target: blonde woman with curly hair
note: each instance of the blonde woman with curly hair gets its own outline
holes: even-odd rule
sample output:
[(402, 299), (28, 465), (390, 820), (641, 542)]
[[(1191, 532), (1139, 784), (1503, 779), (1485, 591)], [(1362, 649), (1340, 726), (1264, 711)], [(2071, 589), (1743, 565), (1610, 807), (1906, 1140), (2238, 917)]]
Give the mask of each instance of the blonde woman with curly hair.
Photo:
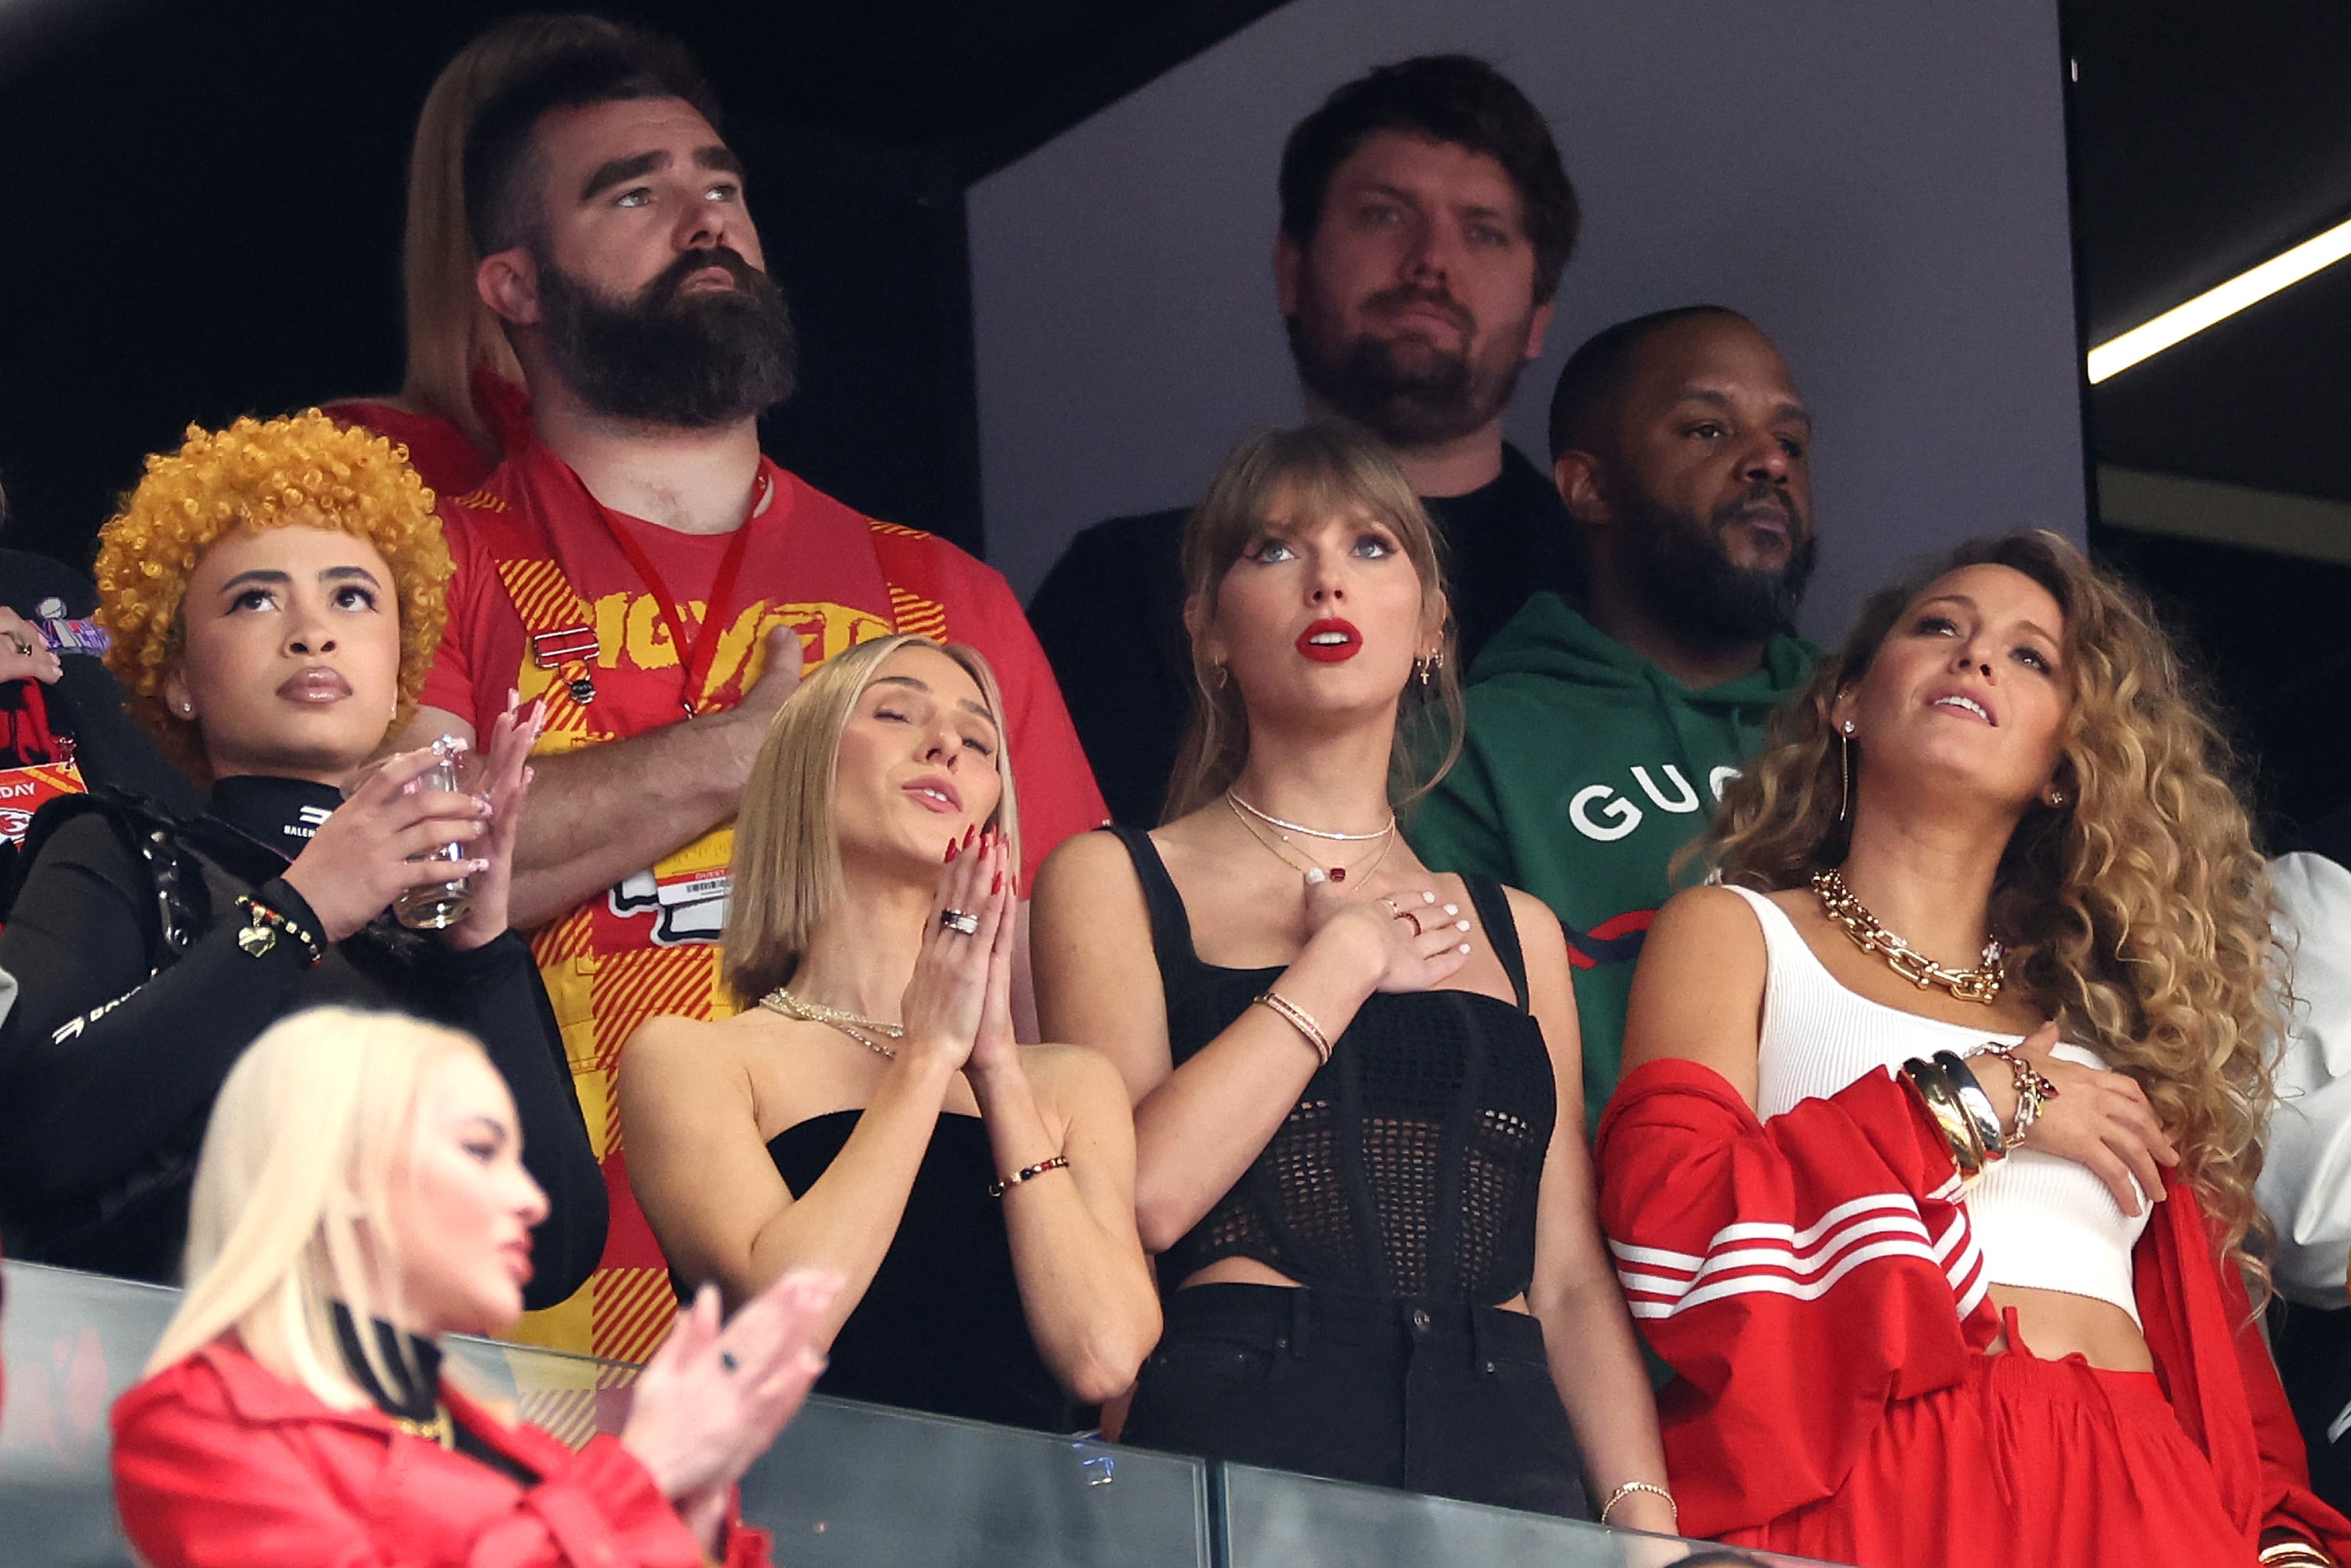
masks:
[[(529, 948), (507, 927), (513, 838), (537, 717), (511, 704), (489, 738), (481, 794), (413, 789), (440, 758), (429, 748), (364, 768), (413, 707), (442, 626), (449, 563), (428, 491), (388, 441), (312, 413), (191, 433), (178, 452), (158, 455), (100, 537), (99, 612), (134, 716), (209, 789), (204, 810), (188, 817), (110, 791), (54, 802), (32, 824), (0, 946), (0, 962), (25, 988), (0, 1031), (0, 1223), (11, 1256), (162, 1281), (177, 1277), (197, 1143), (214, 1097), (238, 1052), (276, 1019), (320, 1001), (392, 1005), (465, 1028), (487, 1041), (520, 1106), (533, 1172), (553, 1206), (537, 1234), (532, 1305), (560, 1301), (592, 1268), (605, 1231), (605, 1195)], [(458, 844), (472, 909), (436, 935), (401, 928), (386, 912), (401, 892), (461, 869), (424, 853)]]
[(1967, 544), (1930, 578), (1874, 597), (1842, 652), (1777, 716), (1769, 747), (1728, 794), (1708, 846), (1719, 883), (1672, 899), (1650, 930), (1633, 991), (1624, 1079), (1599, 1131), (1603, 1218), (1633, 1312), (1677, 1376), (1659, 1399), (1685, 1529), (1747, 1545), (1884, 1567), (2332, 1564), (2351, 1546), (2351, 1526), (2308, 1491), (2304, 1454), (2247, 1300), (2262, 1235), (2252, 1191), (2274, 1029), (2264, 872), (2228, 775), (2230, 754), (2145, 605), (2053, 534), (2025, 533)]
[(498, 1070), (465, 1034), (392, 1015), (322, 1008), (278, 1022), (243, 1055), (220, 1090), (194, 1186), (187, 1291), (138, 1385), (114, 1406), (112, 1464), (123, 1531), (150, 1568), (306, 1568), (329, 1563), (572, 1568), (767, 1568), (767, 1536), (731, 1521), (732, 1484), (799, 1406), (821, 1363), (808, 1336), (838, 1281), (804, 1273), (784, 1281), (721, 1330), (714, 1292), (696, 1301), (637, 1380), (625, 1425), (574, 1452), (545, 1430), (520, 1425), (443, 1368), (443, 1335), (497, 1333), (520, 1314), (530, 1228), (549, 1205), (523, 1160), (526, 1135)]

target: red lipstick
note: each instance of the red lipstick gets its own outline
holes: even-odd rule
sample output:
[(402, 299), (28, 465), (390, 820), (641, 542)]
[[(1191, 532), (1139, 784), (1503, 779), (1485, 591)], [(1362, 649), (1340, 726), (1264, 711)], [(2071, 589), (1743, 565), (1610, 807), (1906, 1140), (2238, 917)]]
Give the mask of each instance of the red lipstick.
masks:
[(1296, 641), (1297, 651), (1304, 657), (1320, 663), (1340, 663), (1353, 657), (1363, 648), (1363, 638), (1357, 628), (1344, 619), (1327, 618), (1315, 621), (1303, 630)]

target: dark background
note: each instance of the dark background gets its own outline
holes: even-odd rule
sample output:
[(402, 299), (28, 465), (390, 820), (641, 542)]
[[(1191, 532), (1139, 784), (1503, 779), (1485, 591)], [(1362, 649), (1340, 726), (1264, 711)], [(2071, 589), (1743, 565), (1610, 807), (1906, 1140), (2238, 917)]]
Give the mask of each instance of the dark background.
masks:
[[(408, 133), (427, 86), (446, 57), (505, 6), (421, 0), (398, 7), (282, 0), (17, 0), (0, 21), (0, 144), (11, 150), (0, 257), (0, 472), (10, 492), (9, 541), (86, 565), (95, 529), (146, 452), (173, 445), (183, 427), (398, 386), (398, 253)], [(968, 184), (1268, 10), (1279, 0), (868, 0), (863, 5), (691, 4), (600, 7), (684, 36), (727, 102), (727, 134), (749, 163), (752, 208), (803, 334), (802, 391), (767, 432), (778, 458), (858, 507), (982, 548), (964, 194)], [(2066, 0), (2077, 256), (2085, 342), (2102, 340), (2351, 214), (2351, 6), (2252, 1)], [(2091, 449), (2099, 462), (2351, 502), (2351, 265), (2310, 280), (2085, 393)], [(2351, 569), (2094, 524), (2093, 546), (2142, 577), (2191, 634), (2224, 694), (2242, 743), (2262, 757), (2261, 799), (2275, 837), (2351, 799), (2351, 737), (2340, 696), (2351, 681)]]
[[(10, 319), (0, 334), (0, 472), (10, 495), (9, 542), (87, 565), (96, 529), (147, 452), (175, 445), (184, 426), (397, 388), (402, 375), (399, 256), (409, 135), (425, 92), (444, 62), (492, 18), (533, 7), (415, 0), (395, 7), (314, 0), (18, 0), (0, 39), (0, 145), (11, 149), (0, 280)], [(860, 4), (599, 4), (601, 13), (658, 26), (686, 39), (719, 90), (771, 267), (790, 295), (802, 345), (801, 392), (771, 420), (767, 443), (783, 464), (869, 512), (982, 546), (963, 191), (972, 182), (1269, 8), (1272, 0), (1157, 5), (1134, 0), (865, 0)]]

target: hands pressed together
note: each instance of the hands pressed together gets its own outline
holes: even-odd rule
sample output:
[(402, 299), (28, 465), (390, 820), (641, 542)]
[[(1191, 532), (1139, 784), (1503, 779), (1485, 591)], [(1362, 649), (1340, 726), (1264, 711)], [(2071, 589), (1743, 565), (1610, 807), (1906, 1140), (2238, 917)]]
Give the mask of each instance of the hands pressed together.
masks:
[[(995, 830), (974, 830), (948, 847), (916, 964), (902, 1001), (905, 1052), (941, 1058), (956, 1070), (980, 1074), (1013, 1064), (1018, 1052), (1011, 1013), (1011, 962), (1016, 932), (1017, 875), (1008, 841)], [(968, 934), (946, 923), (948, 916), (967, 917), (977, 927)]]

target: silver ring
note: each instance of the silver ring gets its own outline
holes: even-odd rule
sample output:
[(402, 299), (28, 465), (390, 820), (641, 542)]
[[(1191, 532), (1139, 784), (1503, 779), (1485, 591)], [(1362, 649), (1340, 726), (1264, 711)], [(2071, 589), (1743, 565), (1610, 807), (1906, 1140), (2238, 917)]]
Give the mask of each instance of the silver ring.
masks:
[(980, 921), (977, 915), (959, 910), (950, 908), (942, 912), (939, 917), (939, 923), (942, 928), (966, 936), (974, 936), (978, 932)]
[(736, 1373), (739, 1368), (739, 1362), (731, 1351), (721, 1349), (717, 1358), (723, 1371), (730, 1375)]

